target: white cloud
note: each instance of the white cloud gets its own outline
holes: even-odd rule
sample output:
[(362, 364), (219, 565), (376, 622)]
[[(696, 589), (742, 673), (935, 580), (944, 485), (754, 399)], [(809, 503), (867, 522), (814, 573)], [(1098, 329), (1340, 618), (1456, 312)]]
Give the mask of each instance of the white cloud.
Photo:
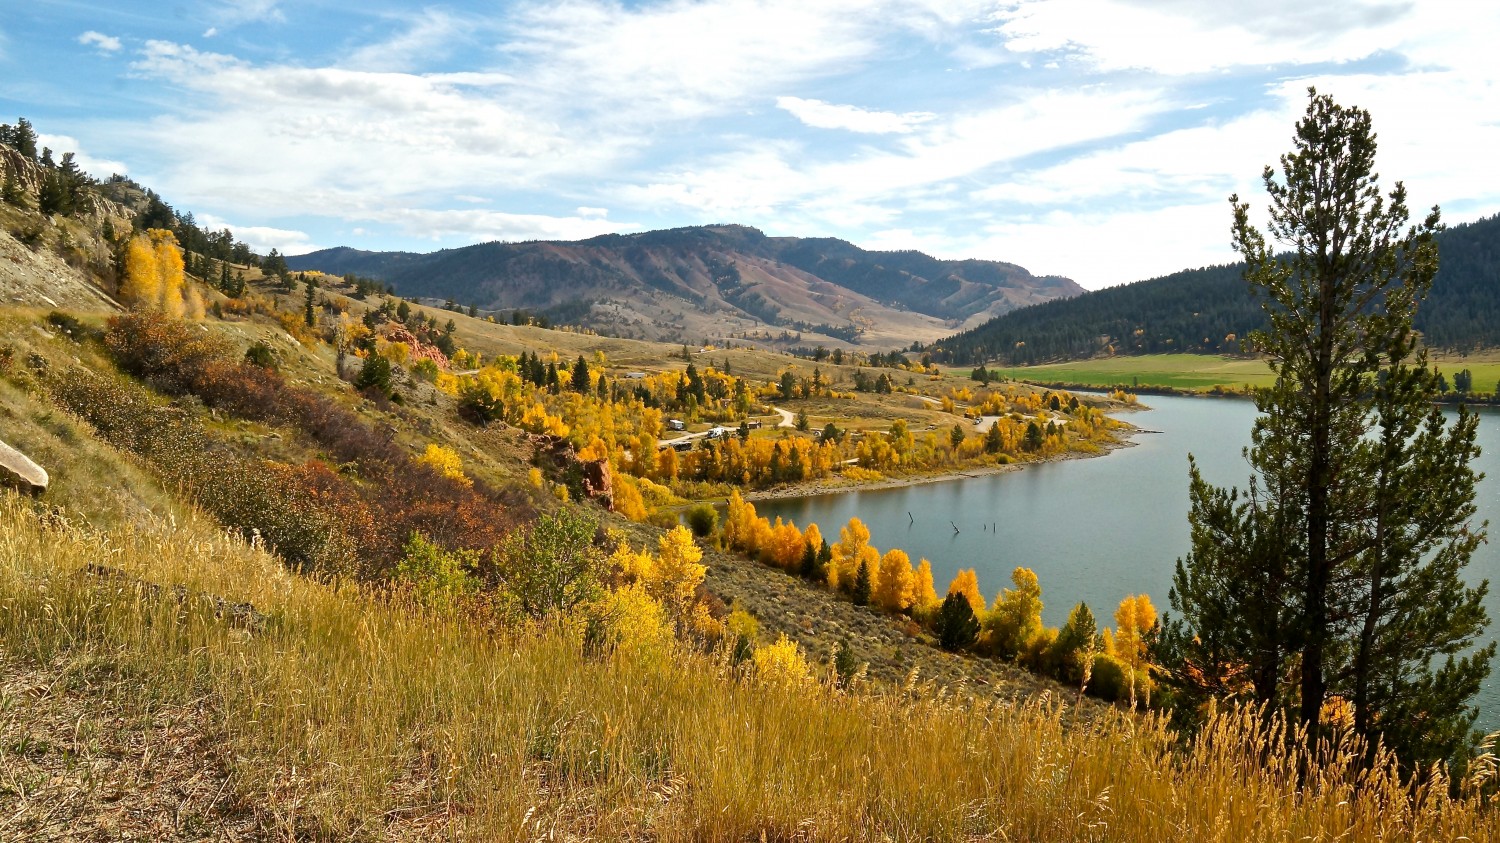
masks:
[(123, 47), (119, 37), (109, 36), (92, 30), (85, 32), (78, 36), (77, 43), (87, 46), (94, 46), (99, 52), (107, 54), (119, 51)]
[[(489, 12), (430, 9), (380, 17), (385, 34), (319, 62), (313, 53), (270, 63), (153, 40), (131, 67), (146, 82), (171, 86), (177, 103), (167, 115), (110, 127), (124, 149), (133, 141), (159, 158), (146, 180), (185, 207), (223, 208), (232, 196), (235, 218), (259, 221), (323, 216), (343, 221), (327, 230), (400, 231), (412, 237), (469, 240), (585, 237), (643, 226), (609, 221), (609, 214), (662, 226), (733, 219), (789, 234), (830, 234), (873, 245), (908, 245), (954, 257), (983, 254), (1100, 285), (1225, 257), (1225, 197), (1232, 191), (1256, 202), (1260, 168), (1286, 149), (1308, 83), (1372, 110), (1381, 138), (1381, 170), (1406, 179), (1417, 207), (1439, 200), (1470, 215), (1500, 210), (1500, 126), (1500, 94), (1487, 40), (1500, 28), (1500, 5), (1469, 10), (1461, 28), (1433, 4), (1366, 1), (1337, 8), (1294, 0), (1208, 6), (1191, 0), (1013, 0), (903, 0), (718, 0), (646, 0), (638, 5), (606, 0), (519, 0)], [(218, 27), (282, 16), (276, 2), (221, 4)], [(791, 132), (769, 102), (807, 125), (841, 133)], [(268, 228), (266, 239), (296, 249), (295, 232)], [(895, 108), (887, 87), (908, 84)], [(537, 201), (561, 215), (530, 213)]]
[[(1415, 5), (1405, 0), (1354, 0), (1338, 4), (1309, 3), (1304, 0), (1269, 0), (1257, 3), (1206, 4), (1188, 0), (1023, 0), (997, 14), (996, 31), (1009, 51), (1019, 54), (1069, 54), (1101, 71), (1148, 70), (1166, 74), (1199, 73), (1239, 66), (1260, 66), (1288, 63), (1345, 62), (1366, 57), (1397, 39)], [(1451, 10), (1441, 12), (1452, 21)]]
[(76, 139), (67, 135), (39, 133), (37, 140), (39, 149), (44, 147), (53, 150), (55, 160), (60, 160), (63, 153), (73, 152), (75, 161), (82, 170), (97, 178), (103, 179), (114, 173), (124, 174), (130, 171), (124, 162), (92, 156), (83, 150)]
[(538, 93), (580, 104), (581, 108), (607, 112), (610, 122), (630, 124), (719, 113), (792, 87), (795, 83), (821, 75), (850, 73), (880, 59), (885, 43), (903, 32), (930, 35), (974, 16), (991, 3), (980, 0), (826, 0), (812, 4), (797, 0), (724, 0), (714, 3), (671, 0), (634, 8), (606, 0), (567, 0), (522, 5), (506, 29), (511, 39), (500, 48), (528, 66), (528, 81)]
[[(202, 109), (167, 118), (139, 130), (176, 158), (169, 175), (173, 188), (204, 199), (233, 194), (248, 209), (277, 213), (312, 212), (343, 214), (386, 204), (415, 204), (424, 196), (473, 194), (476, 188), (521, 188), (560, 173), (599, 172), (619, 154), (620, 143), (607, 137), (581, 137), (499, 101), (492, 92), (510, 81), (504, 74), (423, 75), (284, 66), (256, 67), (231, 56), (201, 52), (187, 46), (152, 41), (134, 66), (139, 74), (165, 79), (206, 96), (210, 100)], [(267, 169), (267, 147), (275, 149), (275, 168)]]
[(457, 16), (441, 10), (428, 8), (418, 13), (397, 18), (404, 25), (399, 33), (385, 40), (361, 47), (340, 61), (340, 66), (353, 69), (390, 71), (397, 70), (409, 70), (420, 66), (434, 56), (446, 54), (456, 42), (466, 40), (474, 35), (476, 29), (483, 28), (480, 21)]
[(215, 37), (218, 33), (217, 27), (210, 27), (202, 33), (202, 38), (211, 38)]
[(285, 22), (285, 17), (279, 7), (279, 0), (222, 0), (212, 11), (212, 16), (224, 25), (233, 26), (246, 23), (259, 22)]
[(267, 226), (239, 225), (210, 214), (203, 214), (198, 217), (199, 224), (209, 230), (217, 231), (228, 228), (237, 239), (244, 242), (257, 252), (263, 254), (274, 248), (286, 255), (295, 255), (315, 251), (322, 247), (313, 245), (310, 235), (300, 230), (276, 228)]
[(724, 156), (704, 167), (663, 172), (649, 184), (624, 189), (625, 197), (654, 204), (672, 202), (722, 215), (740, 213), (770, 217), (792, 204), (817, 217), (847, 222), (887, 220), (910, 201), (931, 201), (931, 194), (954, 180), (979, 178), (987, 169), (1052, 149), (1113, 137), (1137, 130), (1149, 116), (1169, 108), (1172, 104), (1149, 91), (1097, 88), (1079, 91), (1043, 91), (1014, 103), (932, 123), (899, 140), (893, 148), (863, 149), (842, 159), (825, 162), (807, 161), (804, 149), (790, 144), (749, 141), (744, 150)]
[(783, 96), (776, 99), (777, 107), (787, 111), (803, 123), (816, 128), (839, 129), (860, 133), (882, 134), (895, 133), (910, 133), (917, 125), (931, 121), (938, 116), (930, 112), (910, 112), (899, 114), (891, 112), (864, 109), (856, 106), (833, 104), (814, 99), (807, 99), (791, 96)]
[(398, 226), (407, 235), (433, 239), (458, 238), (472, 242), (499, 240), (511, 241), (534, 240), (578, 240), (603, 234), (639, 230), (640, 226), (628, 223), (617, 223), (591, 216), (560, 217), (536, 214), (521, 214), (484, 210), (453, 210), (406, 208), (388, 208), (368, 214), (367, 219)]

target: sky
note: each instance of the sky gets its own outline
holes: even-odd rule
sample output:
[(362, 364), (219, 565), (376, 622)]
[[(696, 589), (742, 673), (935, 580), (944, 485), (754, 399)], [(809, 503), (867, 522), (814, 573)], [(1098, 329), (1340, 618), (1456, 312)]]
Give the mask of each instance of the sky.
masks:
[(918, 249), (940, 257), (1001, 259), (1096, 288), (1232, 260), (1230, 194), (1264, 205), (1261, 170), (1288, 150), (1310, 86), (1372, 113), (1384, 185), (1403, 180), (1416, 212), (1438, 203), (1450, 225), (1500, 213), (1500, 3), (1456, 0), (1259, 0), (1253, 3), (1188, 0), (713, 0), (401, 3), (384, 0), (31, 1), (10, 3), (0, 19), (0, 123), (27, 116), (54, 152), (72, 151), (96, 177), (125, 172), (212, 229), (227, 227), (255, 248), (295, 254), (333, 246), (422, 252), (494, 240), (572, 239), (698, 224), (741, 223), (775, 235), (840, 237), (872, 249)]

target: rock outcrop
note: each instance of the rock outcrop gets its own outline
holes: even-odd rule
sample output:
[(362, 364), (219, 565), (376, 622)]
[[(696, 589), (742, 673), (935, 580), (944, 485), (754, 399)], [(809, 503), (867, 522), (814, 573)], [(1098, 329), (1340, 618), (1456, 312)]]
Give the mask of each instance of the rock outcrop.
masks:
[(47, 490), (50, 480), (47, 472), (27, 456), (0, 440), (0, 485), (10, 486), (28, 494), (39, 496)]
[(566, 477), (577, 476), (586, 498), (597, 502), (608, 511), (613, 511), (612, 473), (607, 459), (591, 460), (581, 460), (570, 442), (564, 437), (543, 434), (530, 436), (530, 440), (536, 451), (537, 460), (547, 462)]

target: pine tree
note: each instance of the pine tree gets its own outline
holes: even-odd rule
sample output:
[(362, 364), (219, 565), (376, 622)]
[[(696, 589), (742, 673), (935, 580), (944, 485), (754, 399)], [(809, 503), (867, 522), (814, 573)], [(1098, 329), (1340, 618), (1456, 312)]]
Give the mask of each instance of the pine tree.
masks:
[(591, 388), (589, 367), (584, 357), (580, 354), (572, 369), (570, 385), (573, 390), (582, 394), (587, 394)]
[(944, 600), (936, 618), (935, 627), (941, 648), (951, 651), (956, 651), (972, 645), (976, 639), (979, 631), (979, 623), (969, 602), (963, 595), (957, 592), (950, 592)]
[[(1469, 588), (1460, 576), (1484, 530), (1470, 522), (1474, 512), (1474, 418), (1463, 411), (1452, 426), (1432, 406), (1440, 378), (1415, 351), (1412, 319), (1436, 272), (1437, 209), (1410, 229), (1403, 185), (1382, 196), (1373, 171), (1375, 142), (1368, 113), (1311, 92), (1306, 115), (1297, 127), (1294, 151), (1264, 173), (1273, 243), (1249, 223), (1249, 208), (1233, 196), (1235, 246), (1247, 259), (1246, 279), (1261, 297), (1270, 329), (1252, 334), (1251, 345), (1267, 356), (1277, 380), (1255, 394), (1260, 413), (1247, 454), (1255, 474), (1248, 495), (1209, 486), (1192, 470), (1193, 551), (1179, 565), (1170, 601), (1182, 617), (1163, 632), (1163, 650), (1175, 663), (1177, 681), (1205, 694), (1231, 691), (1239, 668), (1247, 667), (1257, 698), (1277, 706), (1296, 707), (1304, 724), (1317, 731), (1324, 703), (1335, 696), (1353, 705), (1357, 730), (1381, 738), (1408, 763), (1423, 763), (1463, 749), (1476, 712), (1466, 704), (1488, 672), (1494, 645), (1465, 654), (1488, 622), (1482, 604), (1487, 584)], [(1289, 666), (1296, 669), (1295, 684), (1283, 680)]]
[(12, 206), (25, 208), (26, 204), (26, 196), (13, 172), (7, 169), (3, 181), (0, 185), (0, 200)]
[(869, 604), (872, 592), (872, 578), (869, 564), (867, 560), (861, 559), (858, 566), (850, 593), (853, 601), (856, 605), (864, 606)]
[(37, 157), (37, 136), (29, 120), (23, 117), (18, 119), (17, 123), (12, 132), (12, 145), (18, 152), (29, 160), (35, 161)]
[(307, 327), (311, 328), (316, 326), (315, 299), (315, 283), (310, 280), (305, 283), (304, 320)]

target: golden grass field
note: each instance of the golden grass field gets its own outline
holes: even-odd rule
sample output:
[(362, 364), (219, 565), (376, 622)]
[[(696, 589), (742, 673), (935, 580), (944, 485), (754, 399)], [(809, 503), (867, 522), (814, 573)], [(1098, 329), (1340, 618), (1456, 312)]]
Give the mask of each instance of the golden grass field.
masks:
[[(719, 658), (678, 648), (652, 655), (587, 658), (567, 628), (487, 630), (461, 614), (428, 610), (396, 597), (299, 579), (273, 558), (200, 522), (148, 524), (108, 534), (39, 519), (28, 504), (8, 496), (0, 504), (0, 674), (12, 679), (0, 704), (5, 756), (0, 775), (0, 839), (32, 839), (67, 828), (175, 839), (222, 836), (221, 828), (256, 839), (1047, 840), (1484, 840), (1500, 835), (1500, 815), (1476, 798), (1449, 799), (1442, 784), (1409, 791), (1388, 771), (1357, 772), (1351, 745), (1305, 754), (1281, 749), (1277, 729), (1246, 713), (1221, 716), (1181, 752), (1160, 722), (1113, 712), (1084, 727), (1067, 725), (1065, 699), (979, 702), (961, 689), (846, 693), (822, 681), (790, 686), (759, 681)], [(156, 747), (151, 775), (126, 792), (114, 737), (131, 731), (175, 735), (176, 746)], [(263, 630), (249, 631), (217, 617), (199, 595), (251, 602), (270, 619)], [(126, 581), (79, 574), (101, 560), (141, 580), (185, 586), (183, 599), (153, 594)], [(153, 789), (201, 785), (200, 813), (171, 815)], [(72, 723), (48, 715), (66, 704)], [(120, 800), (140, 810), (110, 812)], [(1313, 765), (1300, 787), (1296, 770)]]

